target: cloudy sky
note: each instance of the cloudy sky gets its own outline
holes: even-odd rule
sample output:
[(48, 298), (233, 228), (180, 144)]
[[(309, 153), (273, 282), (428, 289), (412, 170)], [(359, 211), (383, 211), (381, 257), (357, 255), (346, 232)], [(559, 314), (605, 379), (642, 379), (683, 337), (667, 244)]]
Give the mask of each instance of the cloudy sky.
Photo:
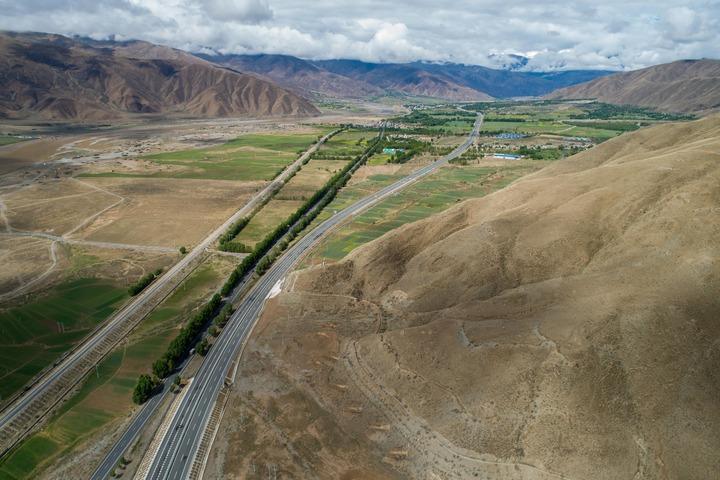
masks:
[(581, 68), (633, 69), (683, 58), (720, 58), (720, 0), (694, 1), (661, 0), (642, 2), (632, 0), (576, 1), (554, 4), (532, 0), (510, 1), (486, 0), (443, 2), (425, 0), (403, 1), (356, 0), (115, 0), (0, 0), (0, 29), (41, 31), (97, 37), (136, 38), (190, 50), (212, 49), (224, 53), (283, 53), (312, 59), (347, 58), (383, 62), (401, 62), (417, 60), (462, 62), (492, 66), (504, 63), (510, 53), (531, 58), (525, 69), (542, 70)]

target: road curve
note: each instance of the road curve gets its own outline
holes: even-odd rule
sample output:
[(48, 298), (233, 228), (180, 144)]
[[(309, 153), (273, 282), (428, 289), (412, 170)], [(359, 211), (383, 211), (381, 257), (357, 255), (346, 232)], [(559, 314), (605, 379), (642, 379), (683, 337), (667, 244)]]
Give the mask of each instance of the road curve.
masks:
[[(21, 421), (20, 416), (31, 408), (35, 402), (43, 402), (42, 395), (49, 390), (66, 375), (70, 375), (73, 368), (82, 368), (81, 365), (96, 348), (102, 348), (102, 342), (112, 333), (121, 328), (126, 327), (125, 323), (139, 310), (189, 265), (215, 243), (224, 232), (235, 222), (250, 213), (285, 182), (287, 178), (303, 164), (311, 154), (315, 152), (320, 145), (338, 131), (333, 131), (320, 139), (245, 205), (189, 252), (159, 278), (134, 298), (79, 346), (62, 360), (59, 364), (39, 378), (29, 389), (15, 399), (0, 415), (0, 430), (5, 438), (12, 438), (12, 443), (0, 446), (4, 449), (0, 452), (3, 456), (38, 420), (26, 426), (18, 433), (12, 433), (11, 428), (18, 428), (11, 424), (16, 418)], [(47, 409), (42, 409), (43, 416)], [(93, 367), (89, 365), (87, 370)]]
[(468, 149), (476, 139), (483, 121), (483, 115), (479, 113), (472, 132), (464, 142), (449, 154), (424, 167), (417, 170), (400, 180), (342, 210), (320, 224), (286, 251), (248, 293), (212, 347), (194, 378), (191, 388), (182, 401), (158, 450), (147, 477), (154, 480), (167, 479), (180, 480), (188, 477), (203, 434), (219, 392), (223, 385), (227, 372), (240, 348), (247, 338), (262, 311), (265, 301), (274, 285), (288, 274), (304, 254), (332, 229), (346, 220), (383, 200), (433, 172)]

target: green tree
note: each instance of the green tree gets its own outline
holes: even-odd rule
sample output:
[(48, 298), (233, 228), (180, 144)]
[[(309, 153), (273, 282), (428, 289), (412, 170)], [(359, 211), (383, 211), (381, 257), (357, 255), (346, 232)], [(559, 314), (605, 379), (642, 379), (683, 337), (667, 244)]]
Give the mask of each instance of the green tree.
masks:
[(187, 250), (185, 246), (181, 246), (179, 249), (179, 252), (183, 255), (185, 255), (187, 252)]
[(133, 394), (133, 402), (137, 404), (141, 404), (148, 400), (159, 383), (156, 379), (146, 374), (141, 374), (135, 387)]
[(210, 344), (208, 343), (207, 339), (203, 338), (196, 346), (196, 353), (204, 357), (206, 355), (210, 348)]
[(172, 370), (172, 366), (168, 360), (164, 357), (155, 361), (152, 368), (155, 375), (159, 378), (164, 378), (170, 374)]

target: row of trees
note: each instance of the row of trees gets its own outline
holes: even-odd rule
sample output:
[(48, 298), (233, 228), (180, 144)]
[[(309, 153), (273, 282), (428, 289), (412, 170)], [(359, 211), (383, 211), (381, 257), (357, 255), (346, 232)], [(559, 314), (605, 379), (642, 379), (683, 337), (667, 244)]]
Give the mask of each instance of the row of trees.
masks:
[(152, 272), (148, 273), (142, 277), (135, 283), (131, 285), (128, 289), (128, 293), (132, 296), (137, 295), (153, 282), (156, 278), (160, 276), (162, 272), (162, 267)]
[(197, 313), (192, 318), (180, 331), (170, 344), (163, 356), (154, 362), (152, 368), (155, 375), (159, 378), (164, 378), (172, 372), (182, 361), (187, 355), (205, 326), (211, 319), (218, 308), (222, 303), (222, 299), (220, 295), (216, 293), (206, 305)]

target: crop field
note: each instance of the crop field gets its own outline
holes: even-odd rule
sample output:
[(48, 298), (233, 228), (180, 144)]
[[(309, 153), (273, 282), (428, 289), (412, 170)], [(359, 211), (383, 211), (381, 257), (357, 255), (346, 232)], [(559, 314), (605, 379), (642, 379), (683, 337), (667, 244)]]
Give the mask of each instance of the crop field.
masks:
[(340, 133), (336, 135), (320, 147), (319, 151), (312, 157), (315, 159), (345, 159), (349, 160), (362, 153), (367, 146), (368, 142), (377, 135), (377, 131), (349, 130)]
[(21, 138), (16, 136), (8, 135), (0, 135), (0, 146), (8, 145), (20, 142), (26, 140), (25, 138)]
[(194, 308), (205, 300), (225, 278), (232, 266), (228, 259), (218, 258), (199, 268), (135, 330), (125, 343), (110, 354), (87, 379), (78, 393), (65, 403), (44, 428), (30, 437), (16, 450), (0, 463), (0, 480), (32, 478), (52, 464), (53, 460), (74, 450), (87, 450), (83, 445), (103, 429), (111, 428), (118, 421), (125, 418), (133, 407), (132, 392), (139, 375), (147, 372), (158, 351), (165, 349), (184, 320), (190, 316)]
[(347, 164), (348, 160), (325, 160), (313, 159), (303, 166), (301, 170), (289, 180), (275, 196), (275, 200), (307, 200), (331, 178), (334, 174), (342, 169)]
[(46, 366), (50, 365), (114, 312), (127, 297), (125, 289), (112, 282), (90, 278), (85, 278), (63, 282), (50, 290), (48, 294), (27, 304), (0, 312), (0, 396), (7, 398), (18, 390)]
[(570, 125), (557, 121), (521, 121), (517, 122), (505, 121), (494, 121), (490, 120), (483, 123), (482, 132), (493, 133), (505, 132), (535, 134), (555, 134), (567, 136), (577, 136), (588, 137), (603, 140), (617, 136), (620, 132), (616, 130), (609, 130), (582, 126)]
[(219, 146), (146, 155), (142, 158), (158, 164), (175, 167), (174, 169), (146, 173), (140, 172), (109, 172), (90, 174), (85, 176), (125, 177), (157, 177), (254, 181), (259, 180), (270, 180), (312, 144), (323, 131), (319, 130), (317, 134), (256, 134), (244, 135)]
[[(325, 239), (307, 261), (314, 264), (323, 259), (339, 260), (359, 246), (375, 239), (391, 230), (442, 211), (462, 200), (480, 197), (504, 187), (516, 179), (543, 167), (547, 163), (535, 161), (503, 166), (484, 166), (446, 167), (396, 195), (389, 198), (357, 217)], [(347, 188), (339, 194), (337, 199), (329, 205), (328, 210), (338, 210), (344, 208), (371, 191), (375, 191), (397, 179), (398, 176), (376, 175), (363, 182)]]
[(298, 200), (279, 200), (273, 199), (260, 210), (237, 236), (233, 240), (233, 242), (240, 243), (253, 248), (255, 244), (263, 239), (269, 233), (275, 229), (280, 223), (284, 221), (305, 202)]

